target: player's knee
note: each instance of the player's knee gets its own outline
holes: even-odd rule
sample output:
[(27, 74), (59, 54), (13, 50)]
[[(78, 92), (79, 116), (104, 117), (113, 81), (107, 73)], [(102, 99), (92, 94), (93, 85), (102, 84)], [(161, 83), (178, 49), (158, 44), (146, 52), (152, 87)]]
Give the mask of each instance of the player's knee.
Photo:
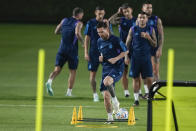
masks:
[(54, 72), (57, 74), (59, 74), (61, 72), (61, 68), (60, 67), (56, 67), (58, 68), (55, 68)]
[(106, 77), (103, 82), (105, 86), (109, 86), (113, 84), (113, 79), (110, 77)]

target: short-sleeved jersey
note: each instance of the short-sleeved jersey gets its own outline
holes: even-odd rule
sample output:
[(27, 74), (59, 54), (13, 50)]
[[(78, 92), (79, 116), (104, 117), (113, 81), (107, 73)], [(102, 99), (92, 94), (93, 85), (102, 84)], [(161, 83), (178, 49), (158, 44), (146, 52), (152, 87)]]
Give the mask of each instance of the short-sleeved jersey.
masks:
[[(97, 45), (97, 40), (100, 38), (97, 32), (97, 28), (98, 20), (97, 22), (96, 18), (92, 18), (94, 19), (89, 20), (86, 25), (85, 32), (84, 30), (84, 35), (88, 35), (90, 38), (90, 49), (89, 53), (91, 53), (95, 55), (96, 56), (98, 55), (99, 57), (99, 53)], [(110, 23), (110, 29), (112, 32), (112, 27)]]
[(132, 26), (136, 25), (136, 18), (134, 17), (131, 19), (126, 19), (125, 17), (121, 17), (120, 20), (119, 31), (121, 40), (125, 43), (126, 43), (126, 41), (129, 31)]
[(137, 59), (144, 58), (149, 58), (151, 55), (151, 50), (152, 46), (151, 46), (149, 41), (146, 39), (142, 37), (141, 36), (141, 32), (145, 32), (152, 36), (152, 33), (153, 27), (149, 26), (144, 27), (146, 28), (141, 28), (138, 26), (134, 26), (131, 28), (132, 32), (132, 56), (135, 58), (139, 58)]
[(108, 40), (104, 40), (101, 38), (99, 38), (97, 43), (98, 45), (99, 52), (103, 55), (103, 59), (104, 59), (102, 64), (103, 66), (103, 68), (108, 68), (112, 67), (116, 66), (114, 67), (120, 67), (123, 63), (124, 65), (124, 63), (123, 59), (121, 59), (114, 64), (110, 64), (112, 63), (108, 62), (108, 59), (113, 58), (117, 56), (122, 52), (125, 52), (127, 50), (125, 45), (120, 38), (117, 37), (113, 35), (110, 35), (110, 36)]
[(150, 26), (152, 26), (154, 28), (157, 40), (158, 40), (158, 30), (157, 26), (158, 20), (158, 16), (155, 16), (153, 15), (149, 18), (148, 19), (147, 25)]
[(59, 51), (59, 53), (63, 54), (67, 54), (77, 56), (78, 54), (78, 40), (75, 34), (75, 30), (76, 26), (79, 21), (72, 17), (68, 18), (64, 18), (62, 24), (61, 31), (62, 37), (60, 46)]

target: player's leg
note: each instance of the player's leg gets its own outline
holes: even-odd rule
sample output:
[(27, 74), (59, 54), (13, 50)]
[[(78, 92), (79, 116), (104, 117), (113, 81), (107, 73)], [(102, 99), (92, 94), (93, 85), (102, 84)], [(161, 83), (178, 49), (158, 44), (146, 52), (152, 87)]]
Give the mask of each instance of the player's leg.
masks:
[(51, 96), (53, 96), (54, 95), (52, 87), (52, 82), (61, 71), (62, 68), (66, 61), (66, 58), (60, 54), (58, 53), (57, 52), (56, 58), (56, 62), (54, 70), (50, 75), (48, 81), (47, 80), (46, 85), (47, 93)]
[(72, 89), (74, 85), (76, 74), (76, 70), (74, 70), (70, 69), (70, 72), (68, 80), (68, 87), (66, 96), (72, 96)]
[(106, 110), (108, 114), (108, 121), (113, 121), (112, 108), (111, 101), (110, 96), (111, 98), (110, 92), (107, 90), (105, 90), (103, 94), (104, 94), (104, 105)]
[(140, 82), (140, 77), (136, 77), (134, 78), (133, 79), (133, 83), (134, 97), (134, 101), (135, 99), (133, 106), (139, 106), (139, 96)]
[(145, 93), (143, 97), (145, 100), (148, 96), (149, 92), (148, 84), (146, 79), (143, 79), (144, 87), (144, 88)]
[(138, 60), (134, 58), (132, 58), (131, 61), (131, 70), (130, 68), (131, 77), (133, 78), (133, 82), (132, 85), (133, 83), (134, 96), (134, 100), (135, 100), (133, 105), (136, 106), (140, 105), (139, 104), (139, 91), (141, 84), (140, 72), (142, 71), (140, 71), (141, 65), (141, 61)]
[(93, 57), (91, 53), (90, 55), (90, 61), (88, 63), (88, 69), (90, 72), (90, 79), (89, 77), (91, 87), (93, 91), (93, 100), (94, 102), (98, 102), (99, 101), (99, 97), (96, 91), (96, 73), (99, 66), (99, 61), (98, 57), (94, 56)]
[(157, 56), (152, 56), (151, 58), (153, 69), (153, 81), (158, 81), (160, 78), (159, 72), (160, 58), (155, 57)]
[(110, 93), (112, 101), (113, 111), (114, 109), (113, 113), (117, 113), (119, 109), (119, 105), (120, 105), (119, 101), (118, 101), (116, 96), (115, 93), (113, 83), (114, 85), (114, 79), (110, 76), (106, 76), (103, 81), (104, 85)]
[(142, 73), (142, 78), (145, 79), (146, 85), (147, 83), (148, 91), (147, 89), (148, 92), (145, 93), (144, 98), (147, 99), (149, 95), (149, 92), (151, 85), (152, 87), (152, 82), (153, 72), (151, 59), (150, 58), (145, 62), (143, 63), (142, 67), (142, 71), (141, 75)]
[(48, 81), (46, 83), (47, 93), (51, 96), (53, 96), (54, 95), (52, 87), (52, 82), (57, 75), (61, 72), (61, 67), (60, 66), (56, 66), (54, 69), (54, 70), (50, 75)]
[(69, 74), (68, 83), (68, 87), (67, 91), (66, 96), (72, 96), (72, 90), (74, 86), (75, 79), (76, 75), (76, 71), (78, 66), (78, 57), (76, 56), (74, 57), (68, 57), (68, 65), (70, 73)]
[(97, 95), (96, 88), (96, 78), (95, 80), (96, 76), (96, 72), (92, 71), (90, 71), (90, 81), (91, 87), (93, 91), (93, 94), (94, 102), (98, 102), (99, 100), (98, 93)]
[(130, 94), (128, 88), (128, 75), (127, 77), (128, 71), (128, 65), (125, 65), (124, 71), (122, 77), (121, 81), (122, 79), (122, 84), (124, 89), (124, 93), (125, 97), (129, 97)]

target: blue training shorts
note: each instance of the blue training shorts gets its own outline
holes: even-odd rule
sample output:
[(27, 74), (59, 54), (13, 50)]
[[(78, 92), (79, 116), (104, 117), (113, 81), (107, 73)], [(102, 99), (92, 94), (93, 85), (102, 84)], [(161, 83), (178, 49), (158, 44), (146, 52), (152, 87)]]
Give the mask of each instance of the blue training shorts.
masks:
[(150, 57), (145, 59), (144, 58), (140, 59), (139, 59), (132, 57), (131, 62), (131, 66), (129, 76), (135, 78), (136, 78), (140, 77), (140, 73), (143, 79), (145, 79), (147, 77), (152, 77), (153, 75), (152, 70), (152, 66), (151, 59)]
[(64, 54), (57, 53), (56, 58), (56, 62), (55, 66), (60, 66), (62, 68), (67, 61), (68, 63), (68, 65), (69, 69), (74, 70), (76, 70), (78, 66), (78, 56), (71, 56)]

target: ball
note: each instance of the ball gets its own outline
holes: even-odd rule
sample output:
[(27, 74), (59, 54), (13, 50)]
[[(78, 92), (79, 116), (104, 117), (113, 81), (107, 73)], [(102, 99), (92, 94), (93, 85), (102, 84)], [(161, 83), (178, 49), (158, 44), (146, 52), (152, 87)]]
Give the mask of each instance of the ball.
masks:
[(128, 111), (125, 109), (124, 108), (120, 108), (118, 112), (115, 114), (115, 118), (118, 119), (128, 119)]

